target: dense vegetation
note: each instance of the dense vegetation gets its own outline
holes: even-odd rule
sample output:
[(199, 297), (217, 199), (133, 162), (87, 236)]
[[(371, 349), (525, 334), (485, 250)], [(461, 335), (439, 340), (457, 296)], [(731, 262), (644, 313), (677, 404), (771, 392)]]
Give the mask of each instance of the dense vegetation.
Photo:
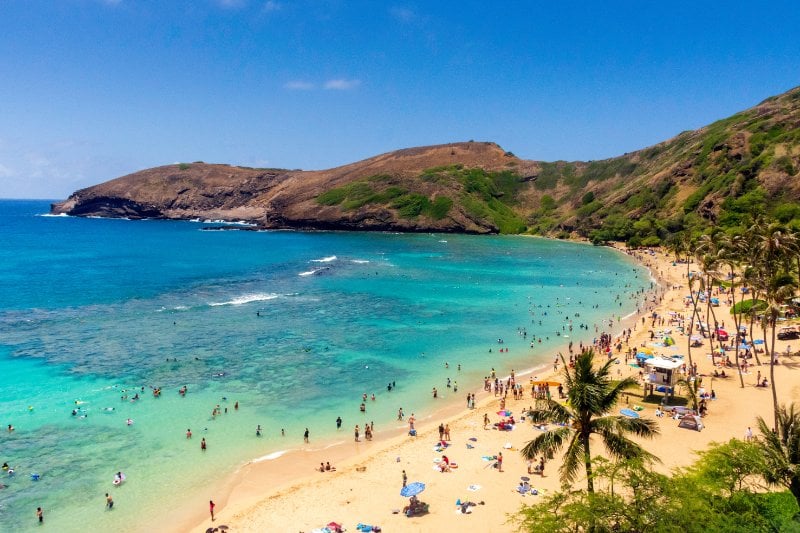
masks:
[(750, 533), (759, 532), (800, 531), (800, 523), (794, 518), (800, 508), (790, 492), (764, 492), (764, 473), (769, 466), (763, 449), (764, 441), (750, 442), (733, 440), (724, 444), (718, 444), (700, 454), (696, 463), (688, 469), (675, 471), (671, 476), (654, 472), (649, 464), (637, 459), (613, 463), (596, 458), (595, 483), (602, 488), (593, 492), (566, 490), (541, 496), (536, 504), (524, 507), (513, 519), (522, 531), (552, 533), (583, 531), (606, 532), (618, 531), (633, 532), (698, 532), (717, 531)]
[(426, 169), (414, 180), (417, 191), (432, 191), (428, 194), (412, 191), (407, 180), (383, 174), (351, 182), (343, 186), (331, 189), (319, 195), (316, 200), (320, 205), (337, 206), (346, 211), (356, 210), (365, 206), (383, 206), (396, 210), (401, 218), (412, 219), (424, 216), (438, 221), (446, 217), (456, 203), (473, 219), (486, 220), (493, 224), (500, 233), (520, 233), (526, 230), (525, 223), (514, 210), (515, 198), (523, 183), (522, 178), (511, 170), (493, 172), (478, 168), (465, 168), (460, 164)]
[[(772, 218), (796, 228), (800, 225), (800, 87), (698, 130), (684, 132), (669, 141), (615, 158), (588, 162), (525, 162), (506, 152), (506, 170), (494, 171), (456, 164), (434, 167), (412, 176), (382, 175), (358, 180), (325, 192), (317, 197), (318, 203), (348, 211), (378, 205), (395, 211), (404, 219), (424, 217), (440, 220), (458, 211), (503, 233), (533, 233), (551, 236), (588, 238), (596, 243), (619, 240), (633, 246), (650, 246), (662, 244), (679, 231), (698, 236), (713, 226), (729, 235), (740, 234), (759, 216)], [(529, 163), (531, 167), (523, 177), (518, 169)]]

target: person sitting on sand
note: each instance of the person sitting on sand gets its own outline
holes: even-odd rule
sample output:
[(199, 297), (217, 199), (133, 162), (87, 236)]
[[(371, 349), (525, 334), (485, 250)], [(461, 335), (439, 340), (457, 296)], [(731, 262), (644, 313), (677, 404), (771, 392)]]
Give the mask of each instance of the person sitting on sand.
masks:
[(321, 462), (319, 467), (319, 471), (324, 473), (325, 471), (325, 467), (324, 463)]
[(332, 466), (331, 465), (329, 462), (326, 462), (325, 467), (325, 471), (336, 471), (336, 468)]

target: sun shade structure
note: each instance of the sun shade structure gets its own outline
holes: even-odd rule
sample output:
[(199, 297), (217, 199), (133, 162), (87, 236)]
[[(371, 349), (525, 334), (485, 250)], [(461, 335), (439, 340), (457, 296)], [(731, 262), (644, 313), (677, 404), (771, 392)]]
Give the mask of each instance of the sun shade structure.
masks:
[(421, 482), (413, 482), (402, 488), (399, 494), (404, 497), (410, 497), (415, 496), (419, 494), (425, 490), (425, 484)]

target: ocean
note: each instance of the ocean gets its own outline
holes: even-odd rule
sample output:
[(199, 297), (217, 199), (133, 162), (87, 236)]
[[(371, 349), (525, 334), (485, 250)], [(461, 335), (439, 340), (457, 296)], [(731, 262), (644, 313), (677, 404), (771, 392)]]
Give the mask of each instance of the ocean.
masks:
[[(398, 407), (421, 416), (445, 402), (462, 402), (467, 392), (478, 390), (493, 367), (501, 375), (550, 363), (557, 349), (570, 341), (588, 343), (601, 331), (615, 331), (616, 319), (635, 311), (652, 282), (648, 272), (617, 251), (582, 244), (524, 237), (336, 232), (242, 231), (236, 226), (202, 222), (140, 221), (44, 216), (50, 208), (47, 201), (2, 200), (0, 204), (0, 460), (8, 463), (15, 473), (0, 472), (0, 530), (25, 531), (37, 527), (35, 509), (42, 506), (46, 524), (60, 531), (142, 531), (144, 517), (167, 516), (185, 494), (195, 493), (248, 461), (302, 446), (305, 427), (315, 442), (334, 438), (336, 417), (341, 415), (344, 429), (373, 420), (377, 429), (394, 426)], [(362, 414), (358, 409), (364, 393), (377, 396)], [(117, 503), (112, 512), (105, 510), (105, 492), (111, 493)], [(116, 471), (126, 475), (124, 484), (113, 486)], [(435, 404), (430, 390), (435, 386), (441, 395)], [(207, 450), (201, 452), (199, 439), (206, 438)], [(447, 388), (448, 378), (460, 389)]]

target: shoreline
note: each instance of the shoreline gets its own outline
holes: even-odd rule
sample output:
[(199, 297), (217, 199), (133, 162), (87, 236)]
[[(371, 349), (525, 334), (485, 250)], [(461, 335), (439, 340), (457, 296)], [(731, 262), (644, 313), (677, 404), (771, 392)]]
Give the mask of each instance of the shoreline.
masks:
[[(321, 442), (321, 447), (307, 446), (268, 453), (263, 457), (252, 459), (236, 468), (207, 491), (215, 496), (217, 524), (232, 523), (231, 528), (238, 531), (242, 527), (236, 524), (253, 512), (259, 505), (285, 494), (294, 494), (304, 486), (319, 481), (320, 472), (312, 466), (329, 460), (337, 468), (337, 472), (328, 472), (323, 475), (340, 478), (354, 472), (379, 456), (400, 447), (409, 440), (407, 423), (397, 421), (397, 426), (377, 431), (371, 443), (363, 440), (356, 447), (349, 446), (352, 437), (348, 429), (342, 432), (342, 439), (332, 438)], [(465, 422), (479, 412), (483, 412), (499, 399), (491, 393), (484, 391), (480, 383), (476, 383), (474, 389), (464, 388), (463, 398), (469, 392), (475, 394), (475, 409), (468, 409), (455, 398), (446, 398), (446, 403), (417, 420), (418, 440), (433, 431), (441, 420), (453, 425)], [(641, 296), (641, 309), (632, 311), (624, 316), (609, 312), (614, 323), (612, 337), (619, 337), (621, 331), (634, 326), (652, 296), (656, 298), (666, 290), (666, 282), (641, 258), (615, 246), (608, 246), (616, 252), (626, 255), (630, 261), (647, 272), (653, 287)], [(204, 498), (194, 497), (180, 506), (182, 510), (170, 514), (170, 521), (175, 523), (174, 531), (205, 531), (212, 525), (205, 511), (209, 502)], [(519, 377), (530, 376), (529, 380), (551, 380), (561, 372), (554, 372), (550, 362), (546, 360), (515, 373)], [(564, 342), (549, 349), (551, 354), (568, 353), (569, 337), (561, 337)], [(163, 519), (147, 526), (158, 524), (163, 529)], [(520, 402), (532, 405), (534, 400), (527, 399)], [(501, 379), (506, 380), (510, 374), (504, 374)], [(274, 458), (264, 459), (275, 454), (280, 454)]]

